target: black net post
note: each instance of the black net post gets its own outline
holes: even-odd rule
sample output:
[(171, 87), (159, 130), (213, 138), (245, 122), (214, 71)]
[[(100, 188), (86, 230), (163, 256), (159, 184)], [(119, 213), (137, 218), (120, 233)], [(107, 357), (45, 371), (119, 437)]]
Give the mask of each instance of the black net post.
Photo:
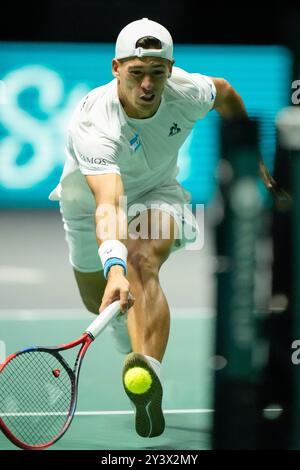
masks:
[[(268, 344), (268, 354), (267, 363), (264, 369), (261, 393), (261, 405), (264, 410), (261, 423), (261, 447), (269, 449), (287, 449), (291, 447), (291, 435), (293, 423), (294, 391), (293, 365), (291, 359), (291, 347), (293, 335), (292, 289), (293, 267), (292, 238), (292, 221), (290, 204), (287, 202), (279, 204), (274, 201), (272, 215), (272, 237), (273, 259), (272, 286), (272, 295), (267, 318), (264, 327), (264, 334)], [(278, 186), (286, 191), (291, 192), (291, 153), (280, 129), (283, 116), (287, 113), (283, 110), (283, 114), (279, 113), (277, 117), (277, 140), (274, 170), (274, 177)]]
[(280, 112), (277, 118), (278, 134), (280, 145), (285, 151), (286, 155), (286, 167), (290, 167), (290, 175), (291, 191), (293, 199), (291, 214), (291, 236), (290, 240), (286, 240), (286, 245), (282, 247), (282, 253), (289, 252), (289, 247), (291, 247), (292, 258), (291, 267), (291, 275), (289, 307), (291, 313), (290, 328), (291, 343), (287, 345), (287, 353), (289, 361), (287, 365), (291, 370), (289, 382), (284, 385), (293, 389), (290, 392), (290, 422), (291, 426), (284, 430), (289, 437), (289, 447), (293, 449), (300, 449), (300, 111), (299, 107), (293, 106), (284, 109)]
[(220, 185), (224, 206), (224, 217), (217, 230), (218, 270), (216, 340), (216, 356), (225, 366), (215, 371), (215, 390), (213, 444), (214, 449), (254, 449), (259, 447), (259, 386), (262, 355), (258, 354), (258, 323), (255, 313), (255, 285), (256, 273), (259, 263), (257, 259), (257, 241), (261, 226), (262, 199), (258, 184), (258, 164), (259, 160), (258, 141), (258, 120), (245, 120), (223, 121), (221, 128), (221, 148)]

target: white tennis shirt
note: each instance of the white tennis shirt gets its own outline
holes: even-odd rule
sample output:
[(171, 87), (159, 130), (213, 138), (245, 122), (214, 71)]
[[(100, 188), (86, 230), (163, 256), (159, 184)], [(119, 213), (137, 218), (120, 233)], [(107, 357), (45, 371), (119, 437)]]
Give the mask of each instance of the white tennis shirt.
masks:
[[(177, 163), (179, 150), (190, 133), (196, 121), (204, 117), (213, 106), (216, 94), (216, 90), (213, 81), (207, 76), (195, 73), (189, 73), (177, 67), (173, 67), (172, 76), (167, 80), (160, 105), (156, 113), (152, 117), (144, 119), (137, 119), (129, 118), (124, 111), (118, 97), (116, 79), (103, 86), (97, 88), (88, 93), (79, 104), (74, 113), (69, 126), (66, 150), (66, 161), (60, 182), (79, 169), (83, 175), (93, 175), (109, 173), (116, 173), (121, 175), (128, 201), (136, 199), (141, 195), (166, 182), (175, 179), (179, 170)], [(60, 183), (49, 196), (51, 200), (59, 200), (61, 187)]]

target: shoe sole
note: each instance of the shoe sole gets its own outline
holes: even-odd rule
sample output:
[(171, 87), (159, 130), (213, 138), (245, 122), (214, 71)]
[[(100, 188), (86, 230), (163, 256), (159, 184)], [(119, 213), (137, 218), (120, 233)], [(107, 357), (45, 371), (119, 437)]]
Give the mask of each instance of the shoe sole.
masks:
[[(136, 353), (132, 353), (127, 356), (123, 370), (122, 378), (124, 389), (127, 395), (136, 408), (135, 419), (135, 424), (136, 432), (142, 437), (155, 437), (161, 435), (165, 428), (165, 422), (161, 406), (163, 393), (162, 387), (158, 377), (143, 355)], [(150, 389), (146, 392), (142, 394), (135, 394), (129, 391), (126, 386), (124, 381), (124, 377), (127, 371), (134, 367), (141, 367), (147, 370), (151, 376), (152, 382)]]

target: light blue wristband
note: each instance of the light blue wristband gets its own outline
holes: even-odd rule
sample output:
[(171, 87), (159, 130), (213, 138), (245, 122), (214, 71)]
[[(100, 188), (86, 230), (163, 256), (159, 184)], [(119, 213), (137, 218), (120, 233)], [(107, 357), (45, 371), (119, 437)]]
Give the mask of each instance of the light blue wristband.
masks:
[(111, 267), (115, 265), (119, 265), (123, 267), (125, 275), (127, 274), (127, 270), (126, 263), (122, 259), (114, 257), (115, 258), (110, 258), (105, 262), (104, 269), (104, 276), (106, 280), (109, 271)]

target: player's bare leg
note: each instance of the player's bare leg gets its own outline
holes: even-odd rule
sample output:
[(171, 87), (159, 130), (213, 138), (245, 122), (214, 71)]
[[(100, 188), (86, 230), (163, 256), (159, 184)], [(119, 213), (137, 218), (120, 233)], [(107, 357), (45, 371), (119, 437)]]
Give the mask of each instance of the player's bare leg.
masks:
[[(161, 405), (163, 392), (158, 370), (154, 367), (153, 360), (161, 361), (163, 357), (168, 341), (170, 325), (170, 314), (168, 304), (159, 282), (159, 272), (160, 268), (169, 255), (175, 238), (176, 223), (172, 217), (164, 213), (164, 222), (167, 217), (171, 235), (165, 239), (159, 230), (157, 239), (150, 238), (134, 240), (129, 238), (127, 245), (128, 251), (127, 270), (132, 293), (135, 299), (135, 304), (129, 310), (127, 323), (131, 344), (118, 342), (123, 347), (132, 347), (133, 352), (126, 357), (123, 372), (123, 383), (126, 372), (133, 367), (141, 367), (147, 370), (152, 379), (152, 385), (148, 392), (141, 395), (132, 394), (125, 386), (125, 391), (136, 408), (135, 421), (136, 430), (139, 435), (145, 437), (153, 437), (158, 436), (164, 431), (165, 423)], [(75, 270), (75, 275), (83, 302), (88, 310), (94, 313), (98, 313), (99, 305), (104, 292), (106, 282), (102, 272), (90, 273), (80, 273)], [(123, 323), (125, 334), (119, 335), (119, 340), (124, 336), (128, 339), (126, 323)], [(160, 225), (163, 218), (159, 217)], [(151, 233), (151, 224), (148, 229)]]
[[(169, 255), (174, 242), (175, 220), (164, 212), (164, 222), (168, 216), (168, 222), (170, 225), (170, 239), (162, 239), (162, 231), (159, 232), (159, 239), (143, 239), (133, 240), (129, 238), (128, 243), (128, 258), (127, 262), (128, 274), (131, 290), (135, 300), (134, 306), (129, 310), (128, 321), (128, 328), (133, 351), (153, 357), (159, 361), (162, 360), (168, 341), (170, 325), (170, 313), (168, 304), (159, 282), (159, 272), (160, 268)], [(151, 225), (149, 229), (151, 232)]]
[[(141, 437), (153, 437), (161, 435), (165, 428), (165, 421), (162, 410), (162, 401), (163, 391), (159, 376), (160, 372), (160, 363), (164, 355), (168, 340), (170, 325), (170, 314), (168, 304), (159, 282), (159, 271), (162, 264), (168, 257), (174, 242), (176, 225), (174, 219), (166, 213), (159, 213), (159, 228), (163, 220), (169, 225), (169, 236), (164, 239), (163, 230), (159, 230), (157, 240), (152, 235), (151, 224), (149, 228), (152, 238), (134, 240), (129, 238), (128, 245), (128, 256), (127, 260), (128, 276), (132, 293), (135, 299), (133, 307), (129, 310), (128, 321), (128, 326), (133, 352), (126, 357), (123, 370), (123, 383), (125, 392), (135, 407), (135, 430)], [(138, 392), (126, 380), (128, 373), (135, 375), (135, 383), (139, 384), (141, 379), (144, 375), (139, 372), (142, 368), (151, 378), (151, 386), (142, 392)], [(152, 213), (148, 210), (148, 216)], [(147, 216), (146, 211), (143, 216)]]

